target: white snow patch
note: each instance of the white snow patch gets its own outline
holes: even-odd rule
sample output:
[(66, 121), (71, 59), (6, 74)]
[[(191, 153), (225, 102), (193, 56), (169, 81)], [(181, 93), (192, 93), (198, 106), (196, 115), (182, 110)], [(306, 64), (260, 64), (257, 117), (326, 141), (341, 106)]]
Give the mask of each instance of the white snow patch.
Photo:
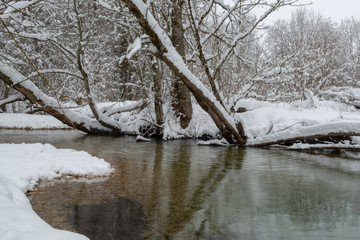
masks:
[(326, 149), (327, 148), (340, 149), (344, 148), (345, 149), (360, 149), (360, 145), (351, 145), (349, 141), (348, 141), (344, 143), (335, 143), (317, 144), (299, 143), (295, 143), (287, 148), (289, 149), (293, 149), (306, 150), (314, 148), (318, 149), (322, 148)]
[(39, 0), (35, 0), (31, 1), (24, 1), (10, 2), (8, 5), (10, 6), (3, 12), (1, 17), (4, 19), (7, 18), (13, 13), (19, 10), (26, 8), (32, 4), (38, 1)]
[(202, 146), (229, 146), (229, 143), (225, 140), (227, 139), (212, 139), (214, 140), (202, 141), (203, 140), (198, 141), (197, 145)]
[(7, 128), (30, 129), (70, 129), (70, 127), (64, 124), (55, 118), (51, 116), (45, 115), (32, 115), (28, 114), (10, 113), (1, 113), (0, 116), (0, 128)]
[(339, 132), (352, 132), (357, 130), (360, 125), (360, 112), (354, 109), (339, 103), (327, 101), (319, 101), (316, 107), (310, 108), (301, 108), (297, 107), (299, 103), (294, 103), (290, 104), (284, 103), (274, 103), (251, 100), (242, 100), (237, 103), (237, 107), (245, 107), (248, 111), (243, 113), (235, 114), (235, 119), (242, 122), (248, 139), (248, 144), (250, 145), (283, 139), (301, 136), (303, 134), (311, 135), (332, 133)]
[(215, 124), (208, 114), (197, 104), (193, 104), (193, 112), (192, 119), (189, 124), (189, 125), (186, 129), (182, 129), (179, 123), (180, 119), (174, 119), (174, 114), (171, 110), (166, 116), (164, 126), (163, 136), (164, 140), (172, 139), (187, 138), (198, 138), (205, 135), (212, 137), (215, 137), (219, 132), (219, 131)]
[(55, 229), (42, 220), (32, 209), (29, 201), (24, 193), (28, 190), (32, 190), (40, 179), (52, 179), (60, 177), (64, 174), (69, 175), (71, 174), (85, 176), (100, 176), (110, 174), (113, 170), (110, 165), (103, 160), (92, 156), (85, 152), (68, 149), (56, 149), (53, 145), (36, 143), (37, 144), (0, 144), (0, 204), (0, 238), (4, 240), (61, 240), (65, 239), (74, 240), (82, 240), (89, 239), (82, 235)]
[(136, 138), (136, 142), (150, 142), (151, 140), (151, 139), (143, 137), (144, 136), (138, 135)]
[(141, 43), (141, 38), (136, 38), (134, 42), (128, 47), (127, 52), (127, 56), (126, 54), (127, 59), (131, 59), (141, 48), (142, 42)]

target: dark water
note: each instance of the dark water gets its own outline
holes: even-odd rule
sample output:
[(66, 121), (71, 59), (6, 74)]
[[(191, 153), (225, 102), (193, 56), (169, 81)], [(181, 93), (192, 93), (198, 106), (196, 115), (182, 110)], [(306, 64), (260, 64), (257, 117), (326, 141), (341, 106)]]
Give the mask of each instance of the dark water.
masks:
[(82, 233), (92, 239), (241, 239), (265, 240), (270, 239), (360, 239), (360, 161), (355, 159), (288, 151), (197, 146), (191, 141), (136, 143), (133, 137), (87, 136), (73, 131), (9, 131), (1, 130), (0, 135), (0, 142), (48, 142), (60, 148), (70, 148), (86, 151), (109, 162), (116, 167), (117, 171), (115, 175), (105, 179), (58, 181), (54, 183), (42, 183), (44, 190), (29, 194), (33, 208), (44, 220), (54, 227)]

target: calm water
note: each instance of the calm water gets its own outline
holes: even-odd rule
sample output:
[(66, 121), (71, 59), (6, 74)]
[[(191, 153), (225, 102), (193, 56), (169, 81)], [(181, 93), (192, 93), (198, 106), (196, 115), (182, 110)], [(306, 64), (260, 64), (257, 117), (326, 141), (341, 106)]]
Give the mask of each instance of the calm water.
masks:
[(133, 137), (88, 136), (72, 131), (9, 131), (1, 130), (0, 135), (0, 142), (48, 142), (60, 148), (70, 148), (86, 151), (109, 162), (116, 167), (117, 171), (115, 175), (106, 179), (66, 181), (58, 181), (54, 183), (43, 183), (45, 189), (29, 195), (34, 210), (46, 221), (54, 227), (82, 233), (93, 239), (243, 239), (263, 240), (270, 239), (360, 239), (360, 160), (288, 151), (197, 146), (191, 141), (136, 143)]

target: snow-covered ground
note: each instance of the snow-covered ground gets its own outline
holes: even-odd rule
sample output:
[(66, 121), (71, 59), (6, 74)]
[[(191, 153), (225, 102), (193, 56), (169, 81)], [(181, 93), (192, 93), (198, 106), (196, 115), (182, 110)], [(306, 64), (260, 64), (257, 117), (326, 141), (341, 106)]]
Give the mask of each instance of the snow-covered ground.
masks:
[(68, 149), (58, 149), (49, 144), (0, 144), (0, 228), (0, 240), (61, 240), (65, 239), (70, 240), (84, 240), (89, 238), (82, 235), (52, 228), (52, 227), (45, 222), (33, 211), (29, 201), (24, 193), (28, 190), (33, 190), (40, 179), (50, 179), (58, 178), (64, 175), (71, 175), (91, 177), (96, 176), (104, 176), (114, 172), (109, 163), (92, 156), (85, 152)]
[(70, 127), (62, 123), (54, 117), (45, 115), (18, 114), (14, 113), (0, 113), (0, 128), (4, 128), (31, 129), (70, 129)]
[(274, 103), (264, 102), (249, 99), (237, 102), (237, 107), (247, 108), (247, 112), (236, 114), (235, 118), (243, 123), (248, 140), (248, 145), (260, 144), (264, 142), (269, 142), (289, 138), (293, 138), (306, 135), (311, 135), (332, 133), (341, 132), (359, 132), (360, 126), (360, 111), (346, 104), (329, 101), (316, 101), (314, 106), (308, 107), (307, 102), (297, 102), (289, 104), (285, 103)]

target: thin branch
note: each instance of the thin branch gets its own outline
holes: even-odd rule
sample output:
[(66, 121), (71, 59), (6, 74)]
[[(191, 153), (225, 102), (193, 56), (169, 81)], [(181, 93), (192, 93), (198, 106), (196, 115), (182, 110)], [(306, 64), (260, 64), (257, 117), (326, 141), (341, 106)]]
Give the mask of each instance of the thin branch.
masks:
[(283, 5), (283, 1), (279, 0), (277, 0), (277, 2), (272, 5), (271, 8), (266, 11), (249, 29), (245, 32), (240, 33), (236, 36), (231, 44), (231, 47), (227, 49), (223, 55), (221, 57), (219, 62), (215, 68), (213, 72), (213, 77), (214, 77), (218, 74), (220, 70), (223, 65), (232, 54), (232, 53), (239, 42), (248, 36), (257, 28), (260, 23), (264, 21), (267, 17), (279, 7)]
[(0, 107), (1, 107), (8, 104), (19, 101), (23, 101), (24, 100), (24, 96), (23, 95), (19, 93), (19, 94), (12, 95), (6, 98), (7, 99), (0, 100)]

